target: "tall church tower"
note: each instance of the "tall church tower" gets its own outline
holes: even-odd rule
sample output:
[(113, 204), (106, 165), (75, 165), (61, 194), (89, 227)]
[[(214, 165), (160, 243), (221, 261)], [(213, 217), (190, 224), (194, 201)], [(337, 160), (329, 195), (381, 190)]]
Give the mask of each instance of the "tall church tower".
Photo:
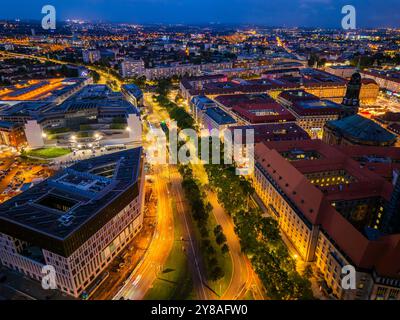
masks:
[(353, 115), (358, 113), (359, 108), (361, 85), (361, 77), (360, 73), (356, 72), (352, 76), (347, 86), (346, 94), (342, 101), (343, 109), (342, 115), (341, 118), (342, 118)]

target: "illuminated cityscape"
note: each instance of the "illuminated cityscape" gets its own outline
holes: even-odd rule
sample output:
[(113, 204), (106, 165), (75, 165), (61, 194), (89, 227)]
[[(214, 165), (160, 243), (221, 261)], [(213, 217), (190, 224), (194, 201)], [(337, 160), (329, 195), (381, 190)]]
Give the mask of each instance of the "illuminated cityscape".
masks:
[[(0, 300), (90, 300), (193, 301), (344, 300), (400, 300), (400, 27), (398, 17), (389, 18), (400, 6), (391, 0), (373, 20), (364, 4), (354, 0), (345, 21), (342, 6), (332, 1), (283, 0), (300, 14), (282, 13), (282, 24), (277, 21), (278, 6), (248, 1), (241, 17), (233, 12), (223, 18), (208, 0), (195, 16), (193, 3), (188, 2), (184, 18), (174, 12), (185, 5), (159, 3), (154, 12), (141, 0), (132, 19), (123, 12), (121, 0), (108, 12), (102, 1), (83, 1), (81, 12), (76, 1), (48, 7), (41, 14), (29, 14), (27, 7), (19, 10), (8, 4), (9, 13), (0, 16)], [(264, 21), (258, 10), (271, 10), (271, 21)], [(357, 27), (352, 28), (352, 8), (357, 9)], [(325, 19), (318, 18), (310, 8), (314, 5)], [(164, 315), (161, 303), (155, 313)], [(232, 5), (232, 12), (238, 9), (239, 0)]]

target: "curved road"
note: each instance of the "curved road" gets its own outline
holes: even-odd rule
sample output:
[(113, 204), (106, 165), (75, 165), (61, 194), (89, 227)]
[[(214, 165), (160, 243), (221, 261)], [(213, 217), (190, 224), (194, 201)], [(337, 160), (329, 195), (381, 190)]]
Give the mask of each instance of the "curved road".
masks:
[(220, 299), (225, 300), (232, 300), (243, 299), (248, 291), (251, 290), (255, 299), (260, 300), (264, 299), (263, 293), (263, 287), (258, 277), (253, 270), (252, 266), (246, 255), (241, 250), (240, 241), (234, 230), (234, 224), (231, 217), (226, 213), (224, 209), (219, 203), (216, 194), (212, 192), (207, 192), (207, 198), (213, 207), (213, 213), (217, 222), (222, 228), (227, 239), (227, 243), (232, 261), (232, 277), (229, 285), (225, 292)]
[(144, 298), (148, 290), (156, 279), (167, 259), (172, 248), (174, 239), (173, 220), (173, 213), (167, 184), (169, 178), (168, 165), (158, 165), (154, 167), (155, 182), (154, 182), (158, 200), (157, 209), (157, 223), (153, 237), (145, 256), (128, 279), (122, 289), (115, 295), (114, 300), (119, 300), (122, 296), (124, 299), (139, 300)]
[(6, 55), (6, 56), (23, 58), (30, 59), (34, 59), (38, 60), (42, 62), (43, 61), (51, 62), (63, 65), (67, 65), (80, 66), (88, 68), (90, 70), (97, 72), (100, 76), (101, 80), (100, 83), (105, 83), (108, 81), (113, 81), (115, 82), (118, 89), (120, 89), (122, 82), (116, 77), (108, 72), (107, 72), (100, 68), (94, 66), (81, 64), (77, 63), (68, 62), (45, 57), (38, 56), (25, 54), (21, 54), (7, 51), (1, 51), (0, 49), (0, 54)]

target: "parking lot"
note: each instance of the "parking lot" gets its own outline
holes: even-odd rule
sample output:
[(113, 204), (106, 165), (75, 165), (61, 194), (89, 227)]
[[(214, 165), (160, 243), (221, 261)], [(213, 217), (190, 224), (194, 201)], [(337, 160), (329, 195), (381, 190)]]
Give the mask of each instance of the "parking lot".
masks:
[(50, 176), (54, 172), (45, 164), (37, 163), (33, 164), (20, 159), (17, 155), (7, 151), (0, 152), (0, 203), (5, 201), (22, 192), (33, 184), (37, 183)]

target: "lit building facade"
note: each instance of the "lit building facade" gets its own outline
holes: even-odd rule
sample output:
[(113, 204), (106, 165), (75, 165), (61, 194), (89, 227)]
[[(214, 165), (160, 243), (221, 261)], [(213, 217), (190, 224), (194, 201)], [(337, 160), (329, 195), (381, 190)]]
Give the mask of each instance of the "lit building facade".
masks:
[[(392, 196), (398, 192), (392, 183), (370, 170), (368, 166), (362, 167), (346, 153), (325, 144), (321, 140), (270, 142), (256, 144), (255, 157), (256, 162), (253, 179), (253, 184), (257, 193), (265, 205), (268, 214), (276, 219), (281, 229), (297, 251), (301, 259), (314, 265), (334, 297), (341, 299), (400, 299), (400, 278), (398, 273), (400, 262), (396, 257), (400, 257), (400, 234), (399, 223), (390, 216), (387, 209), (392, 205), (399, 209), (400, 203)], [(342, 268), (347, 265), (355, 266), (356, 274), (356, 289), (342, 289)], [(396, 232), (390, 232), (385, 223), (388, 219), (396, 228)]]
[(142, 107), (143, 105), (143, 94), (142, 90), (136, 85), (134, 84), (125, 84), (121, 86), (121, 91), (126, 99), (128, 101), (134, 106), (138, 108)]
[(361, 105), (373, 105), (376, 103), (379, 92), (379, 86), (374, 79), (364, 78), (362, 81), (360, 93), (360, 101)]
[(123, 78), (131, 78), (144, 76), (144, 72), (145, 68), (144, 61), (141, 59), (136, 59), (128, 58), (121, 62), (120, 67), (120, 73)]
[(338, 104), (328, 100), (321, 100), (314, 95), (303, 90), (289, 90), (283, 92), (278, 96), (277, 101), (290, 110), (296, 118), (296, 123), (308, 133), (313, 138), (321, 138), (323, 133), (323, 129), (326, 123), (329, 121), (338, 119), (341, 112), (341, 106)]
[(83, 161), (61, 172), (23, 193), (2, 204), (0, 216), (0, 260), (2, 265), (39, 281), (47, 274), (41, 271), (46, 264), (55, 268), (57, 289), (75, 297), (80, 296), (142, 228), (143, 219), (144, 181), (142, 148), (136, 148)]
[(400, 81), (399, 72), (398, 70), (392, 71), (394, 70), (384, 70), (368, 69), (370, 70), (365, 70), (361, 72), (362, 77), (365, 78), (372, 79), (378, 84), (380, 88), (388, 90), (394, 93), (396, 93), (400, 92)]
[(25, 146), (27, 143), (23, 126), (22, 125), (4, 121), (0, 121), (0, 144), (18, 148)]

